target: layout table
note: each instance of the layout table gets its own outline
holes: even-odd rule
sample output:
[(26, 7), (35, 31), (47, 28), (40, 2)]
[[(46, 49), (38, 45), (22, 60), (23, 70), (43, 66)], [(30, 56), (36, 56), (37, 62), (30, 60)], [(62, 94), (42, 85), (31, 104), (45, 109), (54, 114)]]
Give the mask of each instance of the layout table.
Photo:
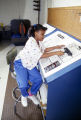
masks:
[(40, 59), (39, 63), (42, 76), (45, 82), (47, 83), (48, 87), (47, 105), (46, 120), (81, 120), (81, 41), (80, 41), (72, 36), (56, 28), (56, 29), (53, 30), (55, 31), (49, 32), (49, 30), (43, 42), (43, 45), (44, 43), (45, 47), (49, 47), (57, 45), (61, 45), (64, 44), (65, 46), (65, 47), (61, 49), (64, 53), (64, 55), (62, 56), (54, 56), (47, 58)]

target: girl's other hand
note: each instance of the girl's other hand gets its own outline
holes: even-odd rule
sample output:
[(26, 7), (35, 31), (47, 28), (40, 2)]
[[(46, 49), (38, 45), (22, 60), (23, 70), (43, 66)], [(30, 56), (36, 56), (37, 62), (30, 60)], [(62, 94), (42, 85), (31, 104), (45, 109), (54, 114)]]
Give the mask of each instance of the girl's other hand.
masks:
[(60, 51), (56, 51), (56, 55), (60, 56), (64, 55), (64, 52)]

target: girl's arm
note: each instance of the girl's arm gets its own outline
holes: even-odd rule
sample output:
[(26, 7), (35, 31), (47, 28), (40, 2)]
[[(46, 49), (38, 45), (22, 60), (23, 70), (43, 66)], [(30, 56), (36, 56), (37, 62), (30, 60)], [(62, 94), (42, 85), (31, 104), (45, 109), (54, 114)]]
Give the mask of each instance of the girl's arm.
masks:
[(64, 47), (64, 45), (60, 45), (51, 47), (45, 49), (45, 52), (47, 52), (51, 51), (55, 49), (62, 49), (60, 48)]
[(46, 58), (54, 55), (58, 55), (59, 56), (64, 55), (64, 52), (60, 51), (55, 51), (57, 52), (50, 52), (48, 53), (46, 52), (45, 51), (41, 57), (42, 58)]

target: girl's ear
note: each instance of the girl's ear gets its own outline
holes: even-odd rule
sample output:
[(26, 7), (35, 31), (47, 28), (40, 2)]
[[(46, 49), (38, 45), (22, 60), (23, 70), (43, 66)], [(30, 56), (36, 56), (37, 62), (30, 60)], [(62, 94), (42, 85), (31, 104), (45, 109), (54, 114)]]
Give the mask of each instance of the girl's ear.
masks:
[(37, 36), (37, 32), (35, 32), (35, 38)]
[(36, 32), (34, 34), (36, 37)]

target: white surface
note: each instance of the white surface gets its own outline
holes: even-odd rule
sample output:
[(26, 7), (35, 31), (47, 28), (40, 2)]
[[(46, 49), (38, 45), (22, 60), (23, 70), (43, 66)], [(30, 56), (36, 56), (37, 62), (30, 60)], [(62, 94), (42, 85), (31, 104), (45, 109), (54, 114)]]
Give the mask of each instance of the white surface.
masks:
[(47, 29), (45, 33), (45, 35), (46, 35), (54, 31), (56, 28), (55, 28), (48, 24), (44, 24), (43, 26), (48, 28)]
[(47, 1), (48, 8), (51, 8), (53, 3), (53, 0), (47, 0), (48, 2)]
[[(55, 73), (63, 68), (64, 68), (69, 65), (78, 60), (81, 59), (81, 48), (80, 51), (78, 46), (81, 46), (81, 43), (70, 37), (66, 34), (62, 32), (58, 31), (54, 33), (53, 34), (45, 38), (43, 42), (45, 47), (47, 47), (45, 48), (58, 45), (62, 45), (62, 44), (66, 46), (64, 47), (66, 47), (72, 52), (72, 56), (68, 56), (67, 52), (66, 54), (65, 52), (63, 56), (59, 56), (59, 57), (56, 55), (48, 58), (44, 58), (39, 61), (41, 68), (42, 73), (44, 78), (45, 78)], [(60, 65), (57, 67), (53, 69), (49, 70), (46, 70), (49, 72), (45, 72), (44, 68), (45, 70), (45, 66), (46, 67), (50, 65), (55, 62), (58, 61), (59, 61)], [(64, 51), (64, 48), (60, 49), (60, 50)], [(57, 49), (53, 51), (58, 51)], [(59, 37), (60, 35), (61, 37), (61, 38)], [(49, 69), (48, 67), (47, 69)]]
[[(11, 45), (10, 45), (6, 48), (1, 51), (0, 52), (0, 120), (1, 120), (2, 113), (4, 101), (5, 96), (6, 88), (8, 77), (9, 69), (9, 65), (7, 65), (6, 59), (6, 55), (8, 51), (12, 49), (14, 46), (12, 43)], [(22, 47), (24, 46), (18, 46), (17, 49), (19, 53), (20, 49), (24, 48)]]
[(81, 0), (52, 0), (52, 7), (63, 7), (76, 6), (81, 6)]

